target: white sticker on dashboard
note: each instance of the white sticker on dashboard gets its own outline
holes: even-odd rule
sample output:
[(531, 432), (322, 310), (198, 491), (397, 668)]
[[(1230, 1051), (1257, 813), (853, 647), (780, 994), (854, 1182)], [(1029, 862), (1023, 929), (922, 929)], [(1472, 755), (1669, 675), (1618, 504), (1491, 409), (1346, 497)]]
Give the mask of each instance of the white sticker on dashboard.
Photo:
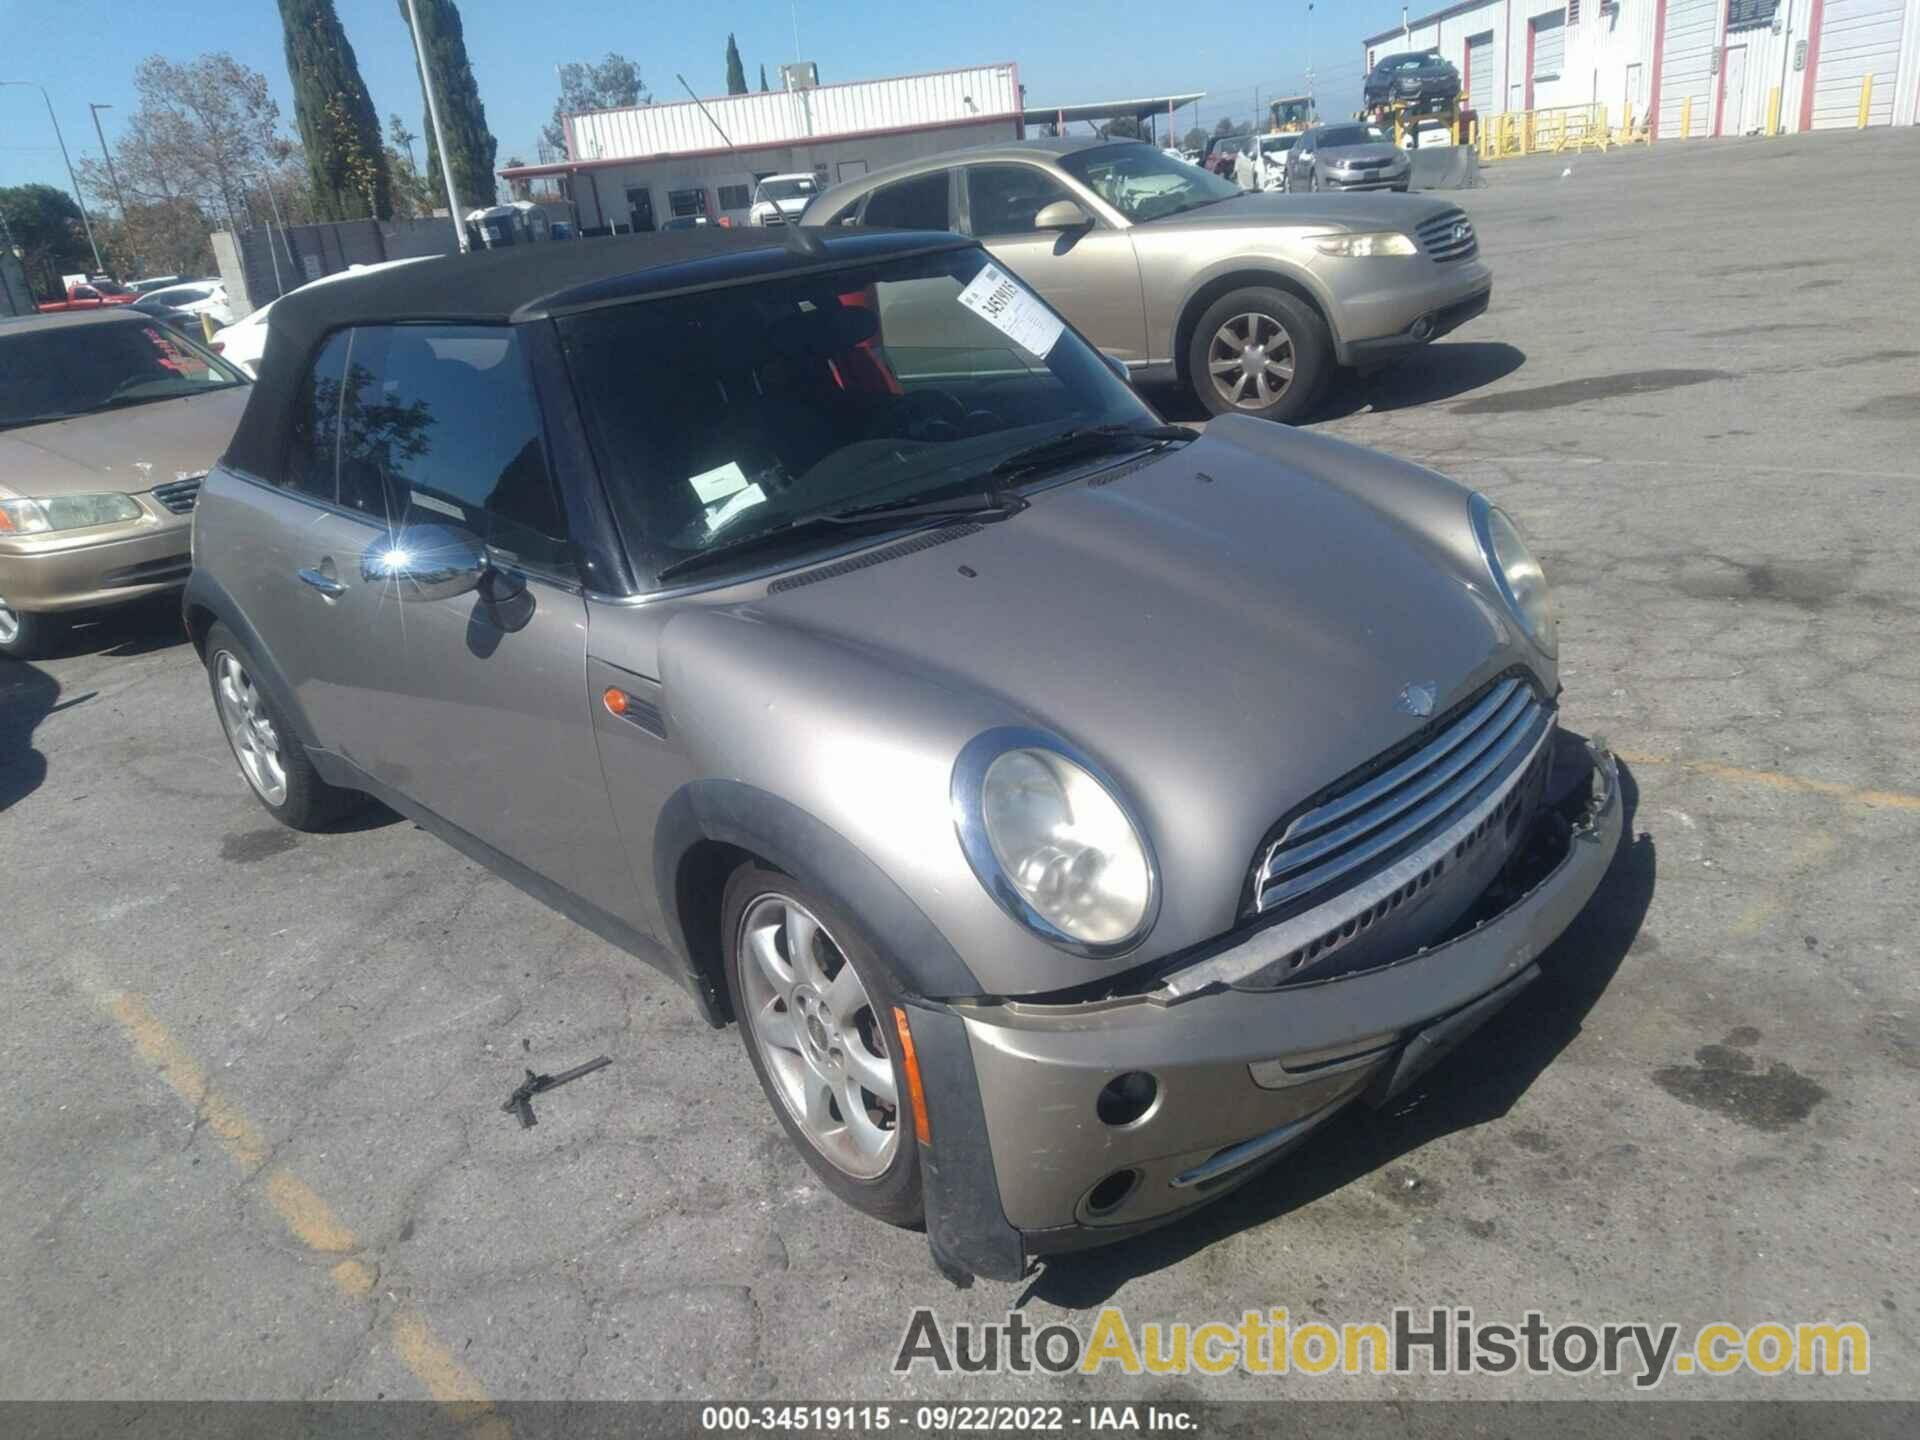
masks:
[(1047, 310), (1040, 300), (1015, 279), (989, 262), (957, 296), (959, 303), (974, 311), (1021, 347), (1040, 357), (1047, 356), (1064, 330), (1064, 322)]

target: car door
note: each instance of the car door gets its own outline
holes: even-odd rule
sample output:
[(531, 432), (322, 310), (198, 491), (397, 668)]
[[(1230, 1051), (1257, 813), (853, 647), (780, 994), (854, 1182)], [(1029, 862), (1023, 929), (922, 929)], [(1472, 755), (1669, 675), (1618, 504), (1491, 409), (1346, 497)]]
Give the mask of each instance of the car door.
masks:
[[(593, 735), (586, 666), (586, 609), (519, 331), (507, 326), (399, 325), (356, 329), (340, 409), (339, 508), (353, 518), (360, 550), (335, 560), (336, 576), (356, 595), (371, 595), (338, 642), (351, 647), (356, 676), (353, 713), (334, 720), (342, 747), (375, 779), (522, 866), (625, 920), (639, 913), (631, 875), (614, 825)], [(411, 570), (437, 530), (484, 549), (487, 567), (476, 589), (439, 598), (420, 595)], [(369, 578), (360, 558), (377, 547), (384, 576)]]
[[(1019, 162), (994, 162), (964, 168), (965, 227), (999, 260), (1036, 290), (1102, 351), (1122, 361), (1147, 361), (1145, 306), (1137, 257), (1128, 233), (1107, 223), (1087, 201), (1046, 168)], [(1091, 218), (1091, 226), (1073, 230), (1037, 229), (1036, 217), (1048, 204), (1070, 201)]]
[(1308, 130), (1302, 134), (1290, 153), (1288, 163), (1288, 191), (1305, 190), (1311, 188), (1313, 161), (1318, 139), (1318, 130)]

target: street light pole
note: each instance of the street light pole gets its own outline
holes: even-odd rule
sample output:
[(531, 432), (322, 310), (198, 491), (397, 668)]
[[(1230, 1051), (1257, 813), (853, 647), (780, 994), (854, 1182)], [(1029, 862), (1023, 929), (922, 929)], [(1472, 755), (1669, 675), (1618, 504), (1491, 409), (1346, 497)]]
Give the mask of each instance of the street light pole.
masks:
[(127, 228), (128, 209), (124, 191), (119, 182), (109, 147), (105, 139), (98, 112), (104, 109), (113, 108), (111, 104), (89, 102), (89, 108), (92, 115), (103, 156), (122, 214), (123, 232), (122, 238), (129, 243), (129, 256), (136, 274), (142, 269), (137, 253), (132, 252), (130, 232)]
[(406, 0), (407, 13), (428, 110), (428, 117), (437, 149), (459, 251), (466, 254), (470, 248), (464, 219), (461, 212), (450, 163), (449, 154), (442, 128), (436, 94), (421, 38), (415, 0)]
[(82, 225), (95, 261), (96, 272), (104, 273), (105, 268), (86, 213), (86, 208), (50, 98), (44, 86), (37, 82), (20, 80), (0, 80), (0, 86), (9, 85), (36, 88), (42, 95), (55, 132), (74, 194), (79, 206)]

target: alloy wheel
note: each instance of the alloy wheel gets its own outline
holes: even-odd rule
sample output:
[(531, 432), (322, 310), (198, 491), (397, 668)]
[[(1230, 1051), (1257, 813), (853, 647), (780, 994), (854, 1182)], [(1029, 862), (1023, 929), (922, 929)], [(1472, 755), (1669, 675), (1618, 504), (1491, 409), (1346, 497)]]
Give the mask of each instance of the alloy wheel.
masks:
[(814, 914), (792, 898), (775, 893), (757, 897), (742, 915), (737, 941), (746, 1024), (774, 1090), (814, 1147), (838, 1169), (856, 1179), (873, 1179), (886, 1172), (898, 1149), (899, 1098), (884, 1025), (846, 954)]
[(1240, 409), (1265, 410), (1281, 397), (1294, 382), (1296, 358), (1293, 339), (1282, 323), (1271, 315), (1251, 311), (1228, 319), (1215, 333), (1208, 351), (1208, 371), (1217, 392), (1226, 402)]
[(214, 659), (215, 691), (222, 722), (245, 778), (267, 804), (277, 806), (286, 802), (288, 790), (281, 738), (261, 702), (260, 694), (242, 661), (229, 651), (220, 651)]

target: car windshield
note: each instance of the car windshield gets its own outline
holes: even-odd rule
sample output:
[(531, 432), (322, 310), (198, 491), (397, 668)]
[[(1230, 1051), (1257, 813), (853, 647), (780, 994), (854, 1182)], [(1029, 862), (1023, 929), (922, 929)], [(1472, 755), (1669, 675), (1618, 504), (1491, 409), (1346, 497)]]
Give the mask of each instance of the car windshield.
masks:
[(1143, 143), (1125, 143), (1073, 152), (1060, 157), (1061, 168), (1099, 195), (1103, 200), (1137, 224), (1238, 196), (1240, 190), (1232, 183)]
[(1298, 139), (1298, 135), (1286, 135), (1264, 138), (1261, 143), (1261, 151), (1265, 154), (1275, 154), (1290, 151)]
[(1320, 132), (1319, 145), (1323, 149), (1381, 143), (1387, 140), (1384, 132), (1374, 128), (1355, 124), (1329, 127)]
[[(974, 248), (599, 309), (558, 322), (587, 426), (627, 547), (639, 567), (653, 574), (711, 551), (716, 576), (765, 562), (767, 554), (735, 543), (866, 506), (969, 499), (994, 488), (993, 466), (1065, 431), (1101, 426), (1152, 427), (1156, 419), (1102, 359), (1031, 292)], [(793, 538), (816, 549), (836, 539), (809, 531)]]
[(120, 323), (0, 332), (0, 429), (66, 418), (124, 406), (183, 397), (247, 383), (239, 372), (169, 329), (149, 323)]
[(816, 181), (811, 177), (794, 177), (796, 178), (770, 179), (760, 183), (761, 198), (765, 200), (780, 201), (811, 197), (818, 193)]
[(1382, 63), (1380, 69), (1385, 72), (1407, 72), (1420, 70), (1430, 64), (1433, 57), (1423, 54), (1415, 54), (1396, 57)]

